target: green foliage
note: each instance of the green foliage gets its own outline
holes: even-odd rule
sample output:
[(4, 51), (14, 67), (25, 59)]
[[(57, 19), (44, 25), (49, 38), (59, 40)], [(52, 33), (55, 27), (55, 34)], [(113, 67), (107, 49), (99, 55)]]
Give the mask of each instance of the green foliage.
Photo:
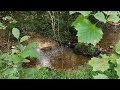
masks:
[(116, 53), (120, 54), (120, 41), (118, 41), (118, 43), (116, 45), (115, 49)]
[(111, 15), (108, 17), (108, 21), (116, 23), (120, 20), (118, 16), (116, 15)]
[(20, 33), (20, 32), (17, 28), (13, 28), (12, 31), (12, 33), (16, 39), (19, 39)]
[[(19, 39), (20, 34), (19, 29), (13, 29), (12, 32), (15, 38), (17, 38), (19, 41), (18, 44), (14, 49), (11, 50), (14, 51), (14, 52), (12, 55), (14, 55), (14, 54), (15, 53), (20, 56), (17, 56), (15, 55), (15, 58), (19, 58), (18, 61), (20, 59), (21, 61), (21, 57), (23, 60), (28, 57), (32, 57), (39, 58), (39, 54), (36, 50), (36, 49), (38, 45), (38, 43), (34, 42), (31, 43), (26, 46), (24, 46), (20, 43), (27, 40), (31, 37), (29, 36), (24, 36), (19, 40)], [(13, 58), (13, 60), (14, 60), (14, 59)]]
[[(69, 20), (68, 13), (60, 12), (53, 12), (52, 18), (54, 18), (54, 22), (52, 23), (51, 24), (52, 21), (50, 16), (47, 11), (41, 12), (32, 11), (26, 12), (21, 12), (23, 11), (17, 12), (18, 11), (14, 12), (10, 12), (10, 15), (2, 16), (0, 23), (0, 29), (4, 29), (11, 33), (18, 41), (17, 45), (12, 47), (11, 52), (5, 53), (4, 54), (1, 50), (0, 53), (0, 78), (9, 78), (14, 79), (25, 78), (29, 79), (33, 78), (50, 79), (56, 78), (54, 79), (63, 78), (71, 79), (84, 78), (89, 78), (89, 74), (86, 70), (82, 70), (70, 72), (56, 72), (51, 70), (47, 68), (44, 68), (39, 70), (35, 68), (23, 69), (20, 65), (24, 62), (29, 62), (29, 60), (25, 58), (30, 57), (40, 58), (39, 57), (39, 55), (35, 49), (37, 47), (37, 43), (34, 42), (26, 46), (22, 45), (22, 43), (30, 38), (30, 36), (24, 36), (20, 39), (20, 32), (18, 28), (20, 28), (20, 30), (25, 32), (30, 31), (37, 31), (52, 36), (55, 40), (59, 40), (61, 42), (65, 41), (71, 37), (69, 33), (69, 27), (72, 20), (70, 22)], [(118, 23), (120, 19), (119, 20), (119, 15), (120, 15), (119, 11), (100, 11), (96, 12), (90, 11), (70, 11), (70, 14), (74, 14), (73, 17), (76, 17), (74, 13), (80, 14), (76, 20), (74, 21), (72, 25), (77, 31), (78, 42), (81, 43), (81, 42), (89, 44), (93, 44), (94, 46), (102, 39), (103, 33), (101, 29), (96, 26), (97, 23), (93, 24), (89, 21), (88, 17), (92, 15), (94, 16), (94, 18), (101, 22), (108, 23)], [(116, 74), (120, 79), (120, 52), (119, 48), (120, 46), (118, 42), (115, 49), (116, 53), (109, 56), (105, 55), (102, 55), (98, 58), (93, 57), (89, 63), (90, 66), (93, 67), (93, 71), (96, 74), (92, 76), (96, 79), (99, 79), (116, 78)], [(90, 47), (85, 48), (85, 53), (88, 54), (93, 54), (95, 50), (95, 48)], [(52, 24), (54, 23), (55, 27), (53, 30)], [(9, 33), (8, 35), (7, 33), (8, 37), (10, 37)], [(80, 50), (78, 51), (83, 50), (78, 48), (78, 49)], [(16, 26), (18, 25), (19, 27)]]
[(89, 11), (70, 11), (70, 13), (69, 11), (70, 15), (75, 13), (77, 12), (81, 14), (81, 15), (78, 16), (76, 20), (72, 23), (72, 27), (73, 25), (76, 30), (77, 30), (78, 42), (82, 42), (90, 44), (88, 43), (90, 43), (94, 45), (94, 46), (102, 39), (103, 35), (103, 33), (101, 29), (99, 27), (98, 29), (96, 25), (98, 22), (96, 24), (92, 24), (88, 19), (88, 17), (92, 15), (96, 19), (100, 22), (104, 22), (104, 24), (107, 23), (118, 23), (120, 20), (119, 15), (119, 11), (99, 11), (95, 12)]
[(93, 76), (95, 80), (96, 79), (108, 79), (108, 77), (106, 75), (102, 74), (97, 74), (99, 75)]
[(21, 43), (29, 39), (31, 37), (29, 36), (24, 36), (20, 39), (20, 43)]
[(15, 54), (11, 55), (10, 55), (8, 59), (10, 60), (8, 61), (11, 61), (15, 64), (17, 64), (23, 60), (23, 58), (18, 55), (13, 55)]
[(40, 69), (33, 68), (29, 68), (23, 69), (23, 73), (24, 71), (23, 75), (21, 72), (20, 76), (21, 74), (21, 78), (26, 79), (88, 79), (92, 77), (89, 76), (89, 72), (88, 70), (87, 72), (88, 68), (86, 69), (82, 66), (80, 66), (78, 70), (72, 70), (62, 71), (58, 72), (50, 69), (50, 68), (45, 67)]
[(3, 20), (8, 21), (10, 22), (8, 23), (17, 23), (17, 21), (10, 16), (6, 16), (2, 18)]
[(120, 19), (118, 15), (119, 12), (115, 11), (111, 11), (109, 14), (108, 18), (107, 19), (109, 22), (118, 23)]
[(76, 13), (76, 12), (80, 13), (84, 16), (88, 16), (92, 11), (69, 11), (70, 15)]
[[(114, 69), (116, 70), (120, 80), (120, 57), (116, 59), (117, 67)], [(120, 55), (120, 40), (119, 40), (115, 47), (115, 49), (116, 53)]]
[(13, 15), (7, 15), (5, 16), (1, 16), (0, 21), (1, 19), (0, 24), (0, 28), (4, 30), (6, 30), (6, 35), (7, 33), (6, 37), (11, 38), (11, 34), (12, 36), (11, 31), (11, 30), (17, 26), (16, 23), (18, 22), (11, 16)]
[(84, 17), (80, 15), (74, 22), (73, 21), (72, 27), (73, 25), (78, 32), (77, 33), (78, 38), (78, 42), (82, 42), (90, 44), (88, 43), (90, 43), (94, 45), (95, 46), (102, 38), (103, 33), (101, 29), (96, 27), (96, 25), (93, 25), (89, 20), (84, 18)]
[(102, 12), (98, 11), (94, 16), (95, 18), (102, 22), (106, 23), (107, 21), (104, 14)]
[[(116, 64), (118, 68), (118, 63), (117, 65), (116, 61), (118, 57), (117, 55), (113, 54), (110, 56), (108, 56), (104, 54), (105, 55), (102, 55), (99, 57), (98, 58), (94, 57), (89, 61), (89, 65), (93, 67), (93, 71), (92, 69), (93, 72), (97, 72), (98, 74), (103, 74), (107, 76), (108, 78), (112, 79), (116, 78), (114, 79), (118, 78), (119, 73), (118, 75), (117, 73), (116, 70), (117, 72), (116, 66)], [(93, 76), (97, 76), (96, 74), (92, 76), (95, 78), (97, 79), (98, 78)], [(101, 76), (102, 79), (102, 77), (103, 76), (99, 75), (99, 78)]]
[(90, 64), (93, 68), (93, 71), (99, 71), (99, 70), (104, 72), (105, 71), (109, 69), (109, 65), (108, 60), (109, 56), (103, 55), (100, 56), (103, 58), (97, 58), (93, 57), (89, 62), (89, 66)]
[(26, 48), (21, 52), (21, 56), (24, 58), (28, 57), (32, 57), (39, 58), (39, 54), (36, 50), (36, 48), (38, 44), (36, 42), (32, 42), (34, 43), (30, 43), (28, 46), (27, 44)]
[(0, 78), (4, 78), (15, 79), (19, 79), (21, 77), (20, 74), (22, 72), (23, 72), (22, 64), (23, 62), (27, 62), (30, 61), (26, 59), (27, 57), (34, 58), (32, 57), (39, 58), (39, 55), (37, 51), (36, 52), (36, 48), (38, 44), (35, 42), (28, 44), (30, 45), (24, 46), (20, 43), (22, 42), (29, 39), (31, 37), (29, 36), (23, 36), (20, 40), (19, 35), (20, 37), (20, 33), (19, 29), (15, 28), (13, 28), (12, 33), (15, 38), (18, 39), (18, 43), (17, 45), (12, 47), (11, 52), (6, 53), (0, 52), (0, 69), (1, 67), (0, 74)]
[(93, 56), (96, 51), (96, 47), (91, 44), (82, 43), (78, 43), (75, 45), (74, 52), (77, 54), (82, 54), (88, 56)]
[(115, 47), (115, 52), (117, 52), (109, 56), (105, 55), (100, 55), (100, 57), (96, 58), (97, 57), (93, 57), (89, 62), (89, 65), (93, 67), (93, 70), (91, 71), (96, 71), (100, 74), (102, 74), (106, 75), (106, 76), (104, 76), (102, 75), (103, 76), (99, 75), (95, 76), (93, 75), (94, 78), (104, 78), (105, 77), (106, 78), (107, 75), (107, 77), (112, 79), (116, 78), (120, 78), (120, 52), (119, 54), (120, 50), (119, 52), (120, 47), (119, 49), (120, 45), (120, 41), (119, 40)]
[(6, 29), (7, 26), (6, 26), (2, 23), (0, 21), (0, 29)]
[(92, 11), (78, 11), (84, 16), (89, 16)]

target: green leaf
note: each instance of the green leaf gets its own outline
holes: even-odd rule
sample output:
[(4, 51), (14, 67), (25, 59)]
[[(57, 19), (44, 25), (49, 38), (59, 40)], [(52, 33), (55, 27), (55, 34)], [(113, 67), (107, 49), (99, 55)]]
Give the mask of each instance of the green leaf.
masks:
[(116, 59), (118, 59), (120, 57), (116, 54), (112, 54), (109, 59), (111, 63), (112, 62), (114, 65), (116, 63)]
[(116, 23), (119, 22), (120, 18), (116, 15), (115, 14), (111, 14), (107, 19), (108, 21)]
[(119, 66), (120, 68), (120, 58), (118, 58), (117, 60), (116, 58), (117, 66), (118, 67)]
[(101, 11), (107, 15), (109, 15), (110, 11)]
[(109, 15), (118, 15), (118, 11), (110, 11)]
[(20, 49), (18, 50), (22, 51), (27, 47), (22, 45), (23, 44), (19, 44), (15, 46), (18, 48), (16, 49)]
[(25, 49), (28, 49), (35, 48), (39, 45), (38, 44), (37, 42), (33, 42), (29, 44), (28, 44)]
[(23, 61), (23, 58), (17, 55), (11, 55), (9, 58), (10, 61), (13, 61), (14, 64), (18, 64), (22, 59)]
[(94, 16), (95, 18), (102, 22), (106, 23), (106, 19), (104, 14), (102, 12), (98, 11)]
[(116, 53), (119, 54), (120, 54), (120, 40), (119, 40), (116, 45), (115, 48)]
[(120, 13), (117, 11), (101, 11), (103, 12), (107, 15), (118, 15)]
[(80, 23), (84, 21), (85, 19), (86, 18), (82, 15), (79, 15), (74, 22), (73, 22), (71, 26), (75, 26)]
[(16, 39), (19, 39), (20, 33), (19, 29), (15, 28), (13, 28), (12, 31), (12, 33)]
[(88, 16), (92, 11), (78, 11), (84, 16)]
[(39, 54), (35, 49), (31, 48), (32, 49), (25, 49), (21, 54), (22, 57), (24, 58), (28, 57), (32, 57), (39, 58), (40, 55)]
[(31, 37), (29, 36), (24, 36), (20, 39), (20, 43), (25, 41), (29, 39)]
[(0, 29), (6, 29), (7, 26), (6, 26), (2, 23), (0, 21)]
[(117, 71), (117, 74), (119, 77), (120, 80), (120, 66), (118, 66), (114, 69)]
[(87, 16), (93, 11), (69, 11), (70, 15), (75, 13), (78, 12), (82, 14), (83, 16)]
[(108, 77), (106, 75), (102, 74), (97, 74), (99, 75), (93, 76), (95, 80), (96, 79), (108, 79)]
[(29, 46), (28, 44), (21, 54), (22, 57), (25, 58), (30, 56), (31, 57), (39, 58), (39, 54), (36, 49), (38, 45), (38, 43), (36, 42), (32, 42), (34, 43), (30, 43)]
[(109, 70), (109, 66), (108, 59), (109, 61), (109, 56), (104, 55), (100, 55), (102, 56), (102, 58), (98, 58), (94, 57), (88, 62), (90, 66), (91, 65), (93, 67), (93, 71), (103, 71), (103, 72), (107, 70), (108, 68)]
[(16, 53), (17, 54), (21, 51), (19, 50), (15, 48), (16, 49), (11, 49), (12, 53), (10, 54), (12, 55)]
[(84, 18), (84, 17), (80, 15), (72, 24), (72, 27), (73, 25), (76, 30), (77, 30), (78, 42), (90, 43), (94, 45), (95, 46), (102, 38), (103, 33), (101, 29), (96, 27), (96, 26), (92, 24), (89, 20)]

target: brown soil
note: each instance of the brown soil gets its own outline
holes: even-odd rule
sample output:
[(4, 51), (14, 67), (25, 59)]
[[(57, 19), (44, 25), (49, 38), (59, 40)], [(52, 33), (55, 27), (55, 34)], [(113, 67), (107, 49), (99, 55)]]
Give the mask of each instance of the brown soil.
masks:
[(15, 41), (13, 40), (8, 40), (8, 38), (6, 38), (7, 33), (6, 35), (5, 30), (1, 30), (0, 28), (0, 50), (4, 52), (8, 52), (13, 44), (14, 45), (15, 45)]
[(103, 29), (104, 36), (103, 34), (103, 39), (101, 40), (99, 44), (100, 46), (101, 47), (106, 50), (107, 50), (109, 54), (109, 50), (111, 53), (113, 50), (111, 52), (109, 49), (112, 45), (113, 49), (114, 49), (115, 46), (118, 41), (119, 39), (120, 41), (120, 26), (115, 26), (117, 27), (113, 26), (110, 26), (108, 29), (104, 30)]
[(63, 48), (63, 53), (57, 57), (55, 57), (55, 59), (53, 63), (52, 64), (52, 68), (53, 66), (55, 70), (59, 71), (63, 70), (74, 69), (78, 67), (79, 65), (83, 65), (89, 61), (91, 59), (89, 58), (88, 58), (82, 55), (78, 55), (74, 53), (71, 49), (67, 48), (65, 48), (64, 50)]

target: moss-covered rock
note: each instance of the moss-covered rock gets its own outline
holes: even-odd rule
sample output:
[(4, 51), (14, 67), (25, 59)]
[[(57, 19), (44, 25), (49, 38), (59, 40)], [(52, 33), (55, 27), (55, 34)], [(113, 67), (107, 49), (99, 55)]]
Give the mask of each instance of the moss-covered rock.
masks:
[(97, 48), (91, 44), (81, 43), (77, 43), (75, 46), (74, 52), (77, 54), (82, 54), (88, 56), (94, 56), (95, 53)]

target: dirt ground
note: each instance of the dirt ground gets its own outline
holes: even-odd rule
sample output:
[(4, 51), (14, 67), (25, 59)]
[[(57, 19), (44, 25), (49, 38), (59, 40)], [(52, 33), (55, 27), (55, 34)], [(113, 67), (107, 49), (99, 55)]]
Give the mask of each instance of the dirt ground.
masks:
[(104, 32), (103, 37), (103, 38), (99, 43), (100, 47), (101, 47), (105, 50), (109, 51), (109, 49), (112, 45), (114, 51), (114, 49), (116, 44), (120, 39), (120, 26), (115, 26), (117, 27), (113, 26), (108, 27), (107, 29), (103, 30), (103, 34)]

